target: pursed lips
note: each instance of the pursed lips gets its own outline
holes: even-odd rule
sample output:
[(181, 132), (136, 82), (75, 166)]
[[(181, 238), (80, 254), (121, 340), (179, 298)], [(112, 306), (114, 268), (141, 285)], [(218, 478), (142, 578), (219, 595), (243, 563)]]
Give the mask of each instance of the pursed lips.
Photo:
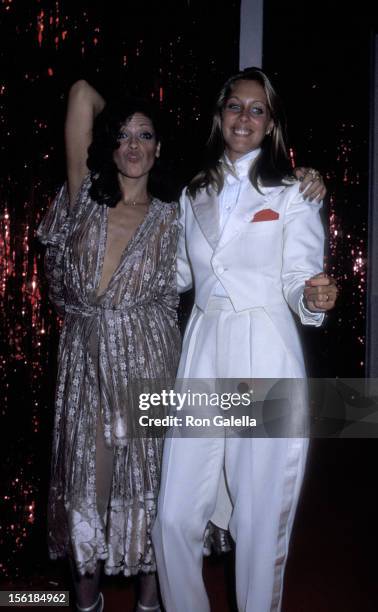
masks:
[(136, 162), (140, 161), (142, 156), (138, 153), (127, 153), (126, 156), (127, 161)]

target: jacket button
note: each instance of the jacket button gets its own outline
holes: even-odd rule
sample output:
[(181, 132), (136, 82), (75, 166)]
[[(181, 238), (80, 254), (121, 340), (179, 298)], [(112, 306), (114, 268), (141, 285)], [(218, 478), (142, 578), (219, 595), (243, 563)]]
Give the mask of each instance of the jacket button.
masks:
[(218, 270), (217, 269), (219, 275), (224, 274), (222, 273), (226, 270), (222, 267), (219, 267)]

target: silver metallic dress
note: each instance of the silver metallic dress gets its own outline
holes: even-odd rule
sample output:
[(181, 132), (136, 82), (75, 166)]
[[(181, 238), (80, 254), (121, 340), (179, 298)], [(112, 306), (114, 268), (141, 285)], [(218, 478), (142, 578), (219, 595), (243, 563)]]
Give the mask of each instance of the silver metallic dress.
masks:
[[(141, 379), (158, 380), (159, 384), (170, 387), (173, 383), (179, 357), (180, 339), (176, 316), (177, 298), (175, 261), (177, 241), (177, 206), (154, 199), (146, 216), (126, 248), (105, 292), (98, 296), (107, 236), (108, 208), (92, 201), (89, 195), (90, 179), (86, 178), (73, 209), (69, 214), (66, 186), (62, 188), (38, 229), (38, 236), (47, 247), (45, 262), (51, 300), (65, 316), (59, 345), (56, 408), (49, 507), (49, 550), (52, 558), (73, 555), (79, 574), (93, 573), (98, 559), (105, 559), (105, 573), (129, 575), (156, 570), (150, 534), (155, 515), (163, 437), (141, 435), (135, 424), (138, 409), (135, 390)], [(101, 456), (97, 449), (99, 438), (111, 454), (111, 473), (109, 493), (104, 513), (99, 512), (96, 487), (101, 469)]]

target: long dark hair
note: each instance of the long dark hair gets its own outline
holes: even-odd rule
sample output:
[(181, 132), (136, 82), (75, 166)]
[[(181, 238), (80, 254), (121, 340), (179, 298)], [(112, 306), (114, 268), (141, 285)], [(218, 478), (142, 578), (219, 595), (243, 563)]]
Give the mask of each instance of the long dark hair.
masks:
[(282, 184), (283, 180), (293, 176), (289, 160), (286, 143), (286, 123), (283, 105), (270, 80), (260, 68), (251, 67), (239, 72), (228, 79), (222, 88), (217, 99), (214, 111), (211, 132), (207, 142), (204, 168), (191, 181), (188, 188), (190, 194), (193, 198), (199, 189), (213, 187), (218, 194), (223, 187), (224, 179), (222, 164), (225, 148), (225, 144), (222, 132), (222, 114), (227, 101), (232, 94), (232, 90), (236, 82), (242, 80), (249, 80), (258, 82), (264, 89), (270, 114), (274, 124), (270, 134), (266, 135), (261, 145), (261, 151), (251, 168), (249, 176), (251, 182), (258, 191), (260, 187), (276, 186)]
[[(153, 125), (157, 142), (161, 142), (161, 133), (162, 129), (157, 110), (152, 102), (146, 99), (127, 96), (108, 103), (100, 114), (95, 119), (93, 129), (93, 139), (88, 151), (88, 157), (87, 164), (91, 174), (91, 186), (89, 191), (91, 198), (99, 204), (114, 207), (121, 198), (121, 194), (116, 164), (113, 160), (113, 153), (119, 147), (118, 137), (121, 127), (136, 113), (141, 113), (150, 119)], [(149, 174), (147, 189), (152, 196), (167, 201), (174, 199), (175, 193), (163, 168), (163, 164), (157, 159)]]

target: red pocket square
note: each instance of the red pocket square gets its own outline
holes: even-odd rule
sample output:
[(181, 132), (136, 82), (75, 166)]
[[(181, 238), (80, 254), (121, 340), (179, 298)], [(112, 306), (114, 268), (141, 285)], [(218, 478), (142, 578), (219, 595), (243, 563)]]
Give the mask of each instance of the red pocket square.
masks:
[(275, 211), (271, 209), (264, 209), (257, 212), (252, 219), (251, 222), (268, 221), (278, 220), (279, 218), (279, 214)]

